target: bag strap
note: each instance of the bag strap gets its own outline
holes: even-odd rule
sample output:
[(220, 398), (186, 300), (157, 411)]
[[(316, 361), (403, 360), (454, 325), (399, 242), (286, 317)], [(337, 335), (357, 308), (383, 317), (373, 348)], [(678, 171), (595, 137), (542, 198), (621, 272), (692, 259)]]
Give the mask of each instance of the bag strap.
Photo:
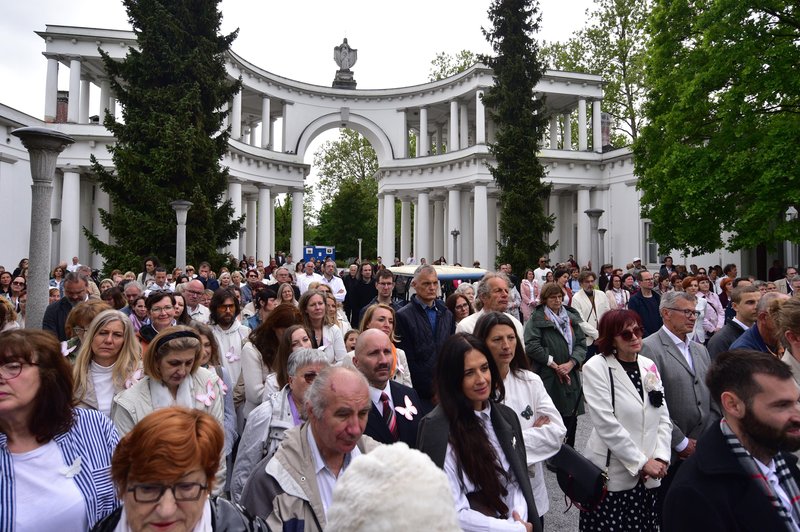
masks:
[[(613, 374), (611, 369), (609, 365), (608, 369), (609, 373), (611, 396), (612, 408), (612, 412), (616, 417), (615, 410), (615, 391)], [(607, 450), (606, 470), (607, 472), (610, 464), (611, 451), (609, 447)]]

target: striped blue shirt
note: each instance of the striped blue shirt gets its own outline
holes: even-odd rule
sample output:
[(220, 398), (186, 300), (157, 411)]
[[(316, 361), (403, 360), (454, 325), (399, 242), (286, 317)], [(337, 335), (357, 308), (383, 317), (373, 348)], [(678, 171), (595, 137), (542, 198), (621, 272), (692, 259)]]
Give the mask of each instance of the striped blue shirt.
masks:
[[(119, 504), (110, 475), (111, 458), (119, 438), (111, 420), (103, 414), (97, 411), (79, 408), (74, 408), (75, 420), (71, 430), (54, 438), (60, 450), (66, 466), (73, 465), (79, 456), (81, 460), (80, 472), (73, 478), (85, 501), (88, 520), (90, 527), (117, 508)], [(15, 523), (15, 486), (12, 456), (7, 447), (7, 436), (0, 432), (0, 531), (13, 531)], [(47, 501), (42, 501), (42, 511), (46, 511)]]

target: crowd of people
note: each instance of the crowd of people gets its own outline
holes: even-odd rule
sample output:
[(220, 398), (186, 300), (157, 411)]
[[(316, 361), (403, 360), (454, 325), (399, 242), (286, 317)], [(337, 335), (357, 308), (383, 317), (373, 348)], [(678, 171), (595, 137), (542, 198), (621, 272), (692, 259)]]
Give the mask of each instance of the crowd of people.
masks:
[[(553, 493), (548, 493), (544, 469), (564, 445), (574, 447), (579, 416), (587, 415), (592, 430), (583, 455), (607, 474), (607, 493), (594, 508), (581, 508), (580, 530), (800, 530), (800, 473), (794, 453), (800, 449), (800, 279), (796, 268), (773, 265), (767, 281), (739, 275), (736, 265), (684, 268), (667, 256), (658, 271), (649, 271), (637, 256), (623, 269), (606, 264), (596, 273), (570, 259), (552, 267), (545, 256), (518, 278), (507, 263), (475, 280), (439, 280), (436, 266), (421, 262), (411, 278), (399, 277), (379, 261), (356, 261), (340, 271), (333, 259), (297, 261), (281, 253), (267, 264), (248, 256), (234, 270), (205, 263), (167, 270), (154, 256), (143, 259), (141, 273), (113, 270), (103, 279), (75, 258), (52, 269), (49, 304), (41, 324), (26, 323), (27, 259), (0, 275), (0, 530), (218, 530), (384, 530), (418, 521), (427, 530), (544, 530)], [(399, 486), (414, 486), (398, 495), (395, 509), (374, 509), (375, 490), (395, 490)]]

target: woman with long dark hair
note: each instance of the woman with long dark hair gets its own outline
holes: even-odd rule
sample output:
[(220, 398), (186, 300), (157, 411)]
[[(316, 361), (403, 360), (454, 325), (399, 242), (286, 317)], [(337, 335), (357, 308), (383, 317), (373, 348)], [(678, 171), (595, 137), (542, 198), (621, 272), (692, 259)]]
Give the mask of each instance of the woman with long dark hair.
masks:
[(442, 346), (436, 371), (439, 405), (419, 423), (418, 448), (430, 456), (434, 463), (444, 469), (450, 483), (461, 528), (467, 530), (487, 529), (498, 530), (519, 530), (522, 523), (527, 531), (542, 530), (527, 471), (525, 446), (521, 427), (514, 411), (503, 405), (504, 388), (498, 367), (485, 344), (472, 335), (460, 333), (452, 336)]

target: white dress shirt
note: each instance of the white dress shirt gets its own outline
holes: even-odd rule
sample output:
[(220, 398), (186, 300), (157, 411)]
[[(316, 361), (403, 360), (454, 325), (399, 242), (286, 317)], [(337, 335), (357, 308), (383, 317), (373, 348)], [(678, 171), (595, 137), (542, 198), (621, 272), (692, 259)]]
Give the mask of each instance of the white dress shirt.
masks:
[(345, 454), (343, 464), (337, 476), (328, 468), (323, 459), (315, 441), (313, 431), (310, 427), (307, 433), (307, 439), (311, 450), (314, 463), (317, 483), (324, 511), (326, 515), (332, 500), (332, 492), (339, 477), (343, 474), (354, 458), (356, 458), (362, 454), (357, 446), (350, 452)]

